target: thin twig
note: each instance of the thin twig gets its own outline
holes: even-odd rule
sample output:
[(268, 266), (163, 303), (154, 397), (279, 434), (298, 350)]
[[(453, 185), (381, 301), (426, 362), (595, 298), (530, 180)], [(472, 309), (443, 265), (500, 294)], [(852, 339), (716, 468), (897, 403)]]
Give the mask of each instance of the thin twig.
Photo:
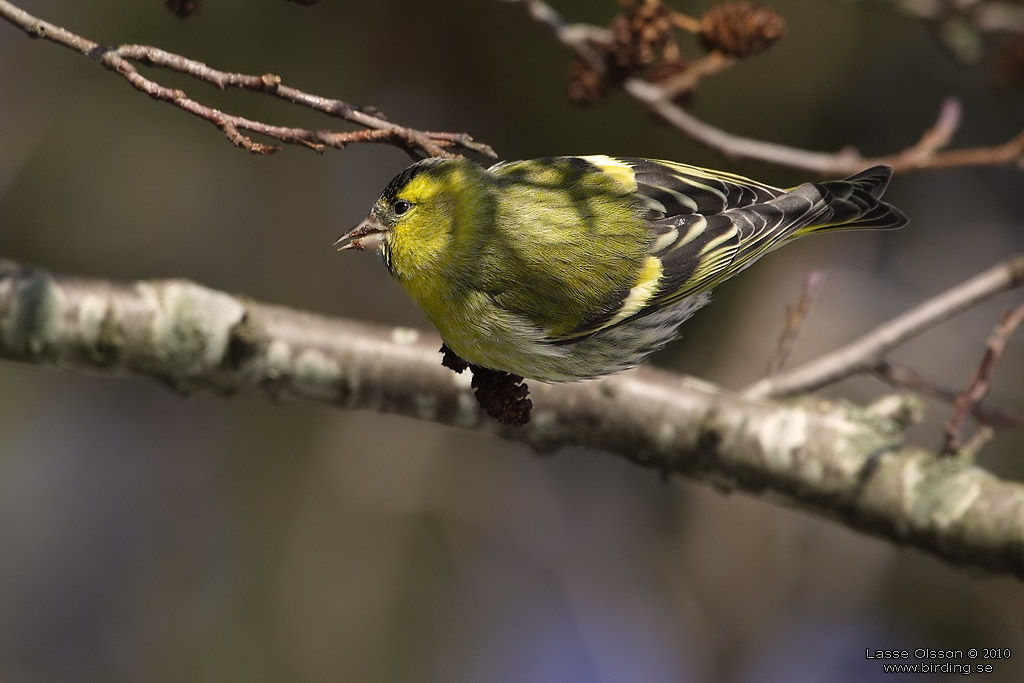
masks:
[(777, 397), (812, 391), (855, 374), (873, 372), (888, 351), (942, 322), (1000, 292), (1012, 289), (1024, 284), (1024, 253), (1007, 259), (941, 294), (926, 301), (875, 329), (859, 339), (804, 365), (772, 377), (765, 378), (746, 389), (743, 393), (750, 397)]
[(959, 126), (962, 118), (962, 107), (958, 99), (949, 97), (942, 102), (938, 117), (934, 124), (922, 134), (917, 143), (894, 155), (878, 159), (878, 162), (893, 166), (894, 169), (914, 165), (919, 167), (934, 162), (937, 151), (949, 145)]
[(826, 272), (819, 270), (813, 270), (804, 277), (799, 299), (796, 306), (786, 306), (786, 324), (780, 336), (775, 354), (771, 358), (767, 367), (767, 375), (774, 375), (782, 368), (791, 353), (795, 341), (810, 310), (812, 304), (824, 283)]
[[(256, 133), (285, 143), (303, 146), (320, 152), (326, 147), (342, 148), (349, 144), (363, 142), (385, 143), (401, 147), (413, 155), (452, 156), (448, 149), (461, 149), (497, 158), (490, 146), (476, 142), (466, 133), (433, 132), (421, 131), (390, 123), (379, 114), (335, 99), (318, 96), (282, 84), (280, 77), (273, 74), (253, 75), (220, 71), (200, 62), (152, 46), (136, 45), (105, 46), (33, 16), (5, 0), (0, 0), (0, 17), (25, 31), (30, 37), (46, 39), (90, 57), (106, 68), (120, 75), (138, 90), (199, 117), (218, 127), (233, 144), (256, 154), (268, 154), (278, 151), (281, 147), (254, 141), (241, 131)], [(183, 90), (164, 86), (142, 75), (133, 65), (133, 61), (182, 73), (224, 89), (231, 87), (268, 94), (363, 127), (359, 131), (338, 132), (273, 125), (220, 111), (188, 97)]]
[(1012, 333), (1024, 320), (1024, 304), (1020, 304), (1013, 310), (1005, 313), (993, 329), (987, 341), (985, 352), (968, 386), (956, 397), (953, 414), (944, 426), (944, 438), (942, 453), (954, 453), (960, 445), (960, 434), (965, 418), (989, 391), (994, 370)]
[[(891, 386), (909, 389), (917, 393), (933, 397), (951, 404), (955, 403), (959, 392), (950, 388), (934, 384), (912, 369), (895, 364), (889, 360), (881, 360), (871, 373)], [(980, 402), (971, 406), (971, 415), (980, 423), (998, 429), (1014, 429), (1024, 431), (1024, 415), (1007, 409)]]
[(716, 51), (712, 51), (702, 58), (691, 62), (683, 73), (659, 84), (665, 97), (671, 100), (680, 94), (694, 90), (704, 78), (718, 74), (739, 62), (738, 60)]
[(973, 459), (995, 436), (996, 432), (991, 426), (982, 424), (976, 430), (963, 444), (957, 451), (962, 456)]
[(699, 33), (701, 24), (700, 20), (696, 18), (677, 11), (671, 11), (670, 15), (673, 25), (682, 30), (695, 34)]
[[(622, 84), (624, 91), (653, 114), (686, 136), (730, 159), (752, 159), (803, 170), (825, 176), (850, 174), (874, 164), (888, 164), (897, 172), (979, 165), (1024, 164), (1024, 131), (1006, 142), (995, 146), (955, 150), (942, 150), (949, 144), (960, 123), (960, 103), (954, 98), (948, 98), (942, 103), (936, 123), (925, 132), (917, 142), (894, 154), (874, 157), (865, 156), (851, 146), (835, 152), (825, 152), (798, 148), (732, 134), (702, 121), (673, 101), (678, 86), (670, 90), (635, 77), (625, 79)], [(593, 31), (584, 30), (578, 25), (570, 25), (553, 9), (542, 0), (503, 0), (523, 6), (533, 18), (553, 32), (562, 44), (593, 66), (601, 63), (600, 56), (595, 53), (590, 36), (605, 29), (590, 27)]]

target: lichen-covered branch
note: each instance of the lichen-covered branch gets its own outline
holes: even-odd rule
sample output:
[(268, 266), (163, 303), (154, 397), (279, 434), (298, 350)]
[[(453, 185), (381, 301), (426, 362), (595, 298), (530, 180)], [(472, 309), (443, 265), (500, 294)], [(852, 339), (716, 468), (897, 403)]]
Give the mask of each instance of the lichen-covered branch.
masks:
[(810, 400), (780, 403), (743, 398), (695, 380), (645, 368), (596, 381), (533, 386), (534, 418), (527, 427), (502, 427), (482, 415), (466, 379), (441, 366), (436, 335), (404, 329), (389, 329), (272, 306), (218, 292), (184, 280), (147, 281), (128, 284), (58, 276), (7, 262), (0, 263), (0, 358), (42, 365), (156, 378), (181, 391), (210, 390), (226, 393), (256, 389), (274, 396), (320, 401), (339, 406), (400, 414), (494, 433), (546, 452), (568, 445), (585, 445), (616, 454), (645, 467), (784, 501), (902, 545), (909, 545), (951, 562), (1024, 577), (1024, 486), (999, 479), (968, 462), (904, 445), (899, 433), (920, 409), (915, 398), (891, 396), (868, 408)]
[[(379, 142), (401, 147), (413, 155), (450, 156), (448, 149), (459, 149), (497, 158), (490, 146), (475, 141), (466, 133), (419, 131), (389, 122), (379, 112), (309, 93), (284, 85), (280, 77), (274, 74), (253, 75), (220, 71), (201, 62), (146, 45), (105, 46), (38, 18), (4, 0), (0, 0), (0, 17), (25, 31), (30, 37), (48, 40), (81, 53), (124, 78), (136, 89), (160, 101), (166, 102), (209, 122), (221, 130), (233, 144), (255, 154), (268, 154), (278, 151), (281, 147), (254, 141), (242, 132), (256, 133), (278, 141), (321, 151), (326, 147), (342, 148), (349, 144), (364, 142)], [(223, 112), (190, 97), (181, 89), (167, 87), (141, 74), (132, 61), (181, 73), (223, 89), (236, 88), (267, 94), (360, 126), (361, 130), (340, 132), (322, 129), (315, 130), (270, 124)]]

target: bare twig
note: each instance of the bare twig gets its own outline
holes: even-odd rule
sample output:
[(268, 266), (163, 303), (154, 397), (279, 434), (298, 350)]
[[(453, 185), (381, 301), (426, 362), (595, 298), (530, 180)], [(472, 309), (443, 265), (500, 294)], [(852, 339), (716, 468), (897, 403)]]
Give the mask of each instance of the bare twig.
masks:
[[(90, 57), (106, 68), (120, 75), (138, 90), (199, 117), (218, 127), (233, 144), (256, 154), (268, 154), (280, 150), (279, 146), (255, 142), (241, 131), (256, 133), (283, 142), (321, 151), (326, 147), (342, 148), (349, 144), (363, 142), (380, 142), (402, 147), (413, 155), (452, 156), (448, 149), (461, 149), (496, 158), (491, 148), (462, 133), (420, 131), (388, 122), (381, 115), (336, 99), (326, 98), (283, 85), (280, 77), (273, 74), (253, 75), (220, 71), (200, 62), (150, 46), (136, 45), (104, 46), (34, 16), (4, 0), (0, 0), (0, 17), (25, 31), (30, 37), (46, 39)], [(224, 89), (233, 87), (268, 94), (360, 126), (363, 130), (344, 132), (306, 129), (273, 125), (220, 111), (191, 98), (181, 89), (169, 88), (139, 73), (131, 60), (181, 73)]]
[(501, 427), (483, 414), (472, 398), (469, 382), (440, 365), (437, 335), (330, 318), (251, 301), (180, 280), (121, 283), (59, 276), (9, 263), (0, 263), (0, 358), (41, 365), (154, 378), (182, 391), (213, 390), (226, 396), (240, 390), (260, 390), (276, 398), (299, 398), (344, 407), (400, 414), (494, 433), (546, 452), (570, 445), (584, 445), (619, 455), (638, 465), (768, 497), (831, 518), (902, 546), (909, 545), (949, 561), (1024, 577), (1024, 485), (1002, 480), (966, 462), (952, 468), (934, 453), (904, 445), (899, 434), (906, 421), (892, 416), (917, 414), (912, 397), (894, 397), (884, 412), (815, 401), (778, 403), (745, 399), (704, 383), (648, 369), (587, 382), (532, 387), (535, 418), (525, 427)]
[[(897, 365), (888, 360), (883, 360), (871, 371), (874, 375), (891, 386), (910, 389), (917, 393), (935, 398), (951, 404), (955, 403), (959, 392), (950, 388), (939, 386), (929, 381), (912, 369)], [(1007, 409), (980, 402), (970, 407), (971, 415), (980, 423), (998, 429), (1015, 429), (1024, 431), (1024, 415)]]
[[(625, 81), (623, 85), (625, 92), (679, 132), (730, 159), (758, 159), (784, 166), (808, 170), (825, 175), (846, 173), (848, 167), (864, 168), (858, 164), (859, 154), (850, 148), (835, 154), (805, 150), (728, 133), (699, 119), (667, 99), (660, 87), (639, 79), (633, 78)], [(835, 171), (837, 166), (844, 170)]]
[(786, 362), (792, 350), (793, 345), (809, 312), (815, 298), (823, 285), (825, 277), (825, 272), (820, 270), (813, 270), (805, 276), (797, 305), (786, 307), (786, 323), (778, 342), (776, 352), (770, 360), (767, 369), (767, 374), (772, 375), (778, 372)]
[(958, 454), (962, 457), (969, 458), (974, 458), (995, 436), (996, 432), (991, 426), (983, 424), (968, 438), (958, 450)]
[(664, 96), (669, 100), (673, 100), (680, 94), (694, 90), (702, 79), (718, 74), (737, 63), (736, 59), (725, 55), (717, 51), (713, 51), (704, 57), (690, 63), (682, 73), (659, 84)]
[(855, 374), (874, 372), (888, 351), (942, 322), (1000, 292), (1012, 289), (1024, 284), (1024, 254), (1019, 254), (1004, 261), (885, 323), (861, 338), (839, 349), (797, 368), (762, 380), (747, 388), (743, 394), (752, 397), (778, 397), (811, 391)]
[[(948, 145), (959, 125), (961, 114), (959, 101), (949, 97), (943, 102), (936, 122), (916, 143), (894, 154), (874, 157), (865, 156), (850, 146), (834, 153), (808, 150), (735, 135), (702, 121), (672, 100), (678, 92), (679, 84), (669, 88), (632, 77), (624, 80), (622, 86), (626, 93), (660, 119), (688, 137), (730, 159), (752, 159), (807, 171), (825, 176), (851, 174), (873, 164), (888, 164), (897, 172), (965, 166), (1015, 164), (1024, 165), (1024, 131), (1003, 144), (988, 147), (954, 150), (942, 150)], [(593, 65), (602, 61), (593, 48), (592, 36), (604, 30), (592, 26), (593, 31), (584, 30), (578, 25), (568, 25), (555, 10), (541, 0), (504, 0), (522, 5), (532, 17), (551, 30), (563, 45)]]
[(677, 28), (695, 34), (699, 33), (700, 29), (700, 20), (696, 18), (677, 11), (672, 11), (670, 15), (673, 23)]
[(953, 414), (944, 426), (944, 439), (942, 451), (946, 453), (956, 452), (960, 444), (960, 434), (965, 418), (989, 391), (995, 367), (1001, 357), (1006, 344), (1013, 332), (1024, 320), (1024, 304), (1020, 304), (1014, 309), (1006, 313), (993, 329), (987, 341), (985, 352), (968, 386), (956, 397)]

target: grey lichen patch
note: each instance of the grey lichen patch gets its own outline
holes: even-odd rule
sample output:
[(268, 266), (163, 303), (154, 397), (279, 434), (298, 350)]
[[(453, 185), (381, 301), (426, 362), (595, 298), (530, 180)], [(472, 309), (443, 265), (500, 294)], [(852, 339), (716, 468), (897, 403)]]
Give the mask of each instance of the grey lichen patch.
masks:
[(398, 345), (411, 345), (416, 343), (420, 336), (420, 331), (416, 329), (403, 327), (396, 327), (391, 330), (391, 338), (392, 342)]
[(951, 458), (941, 458), (929, 463), (923, 470), (909, 490), (908, 511), (911, 517), (920, 525), (940, 530), (945, 529), (959, 521), (976, 501), (982, 488), (978, 479), (980, 473)]
[(151, 336), (154, 354), (164, 360), (164, 366), (180, 377), (201, 373), (219, 364), (226, 352), (232, 328), (243, 319), (244, 308), (234, 297), (185, 281), (171, 281), (159, 283), (140, 283), (135, 286), (142, 297), (151, 303), (154, 313), (151, 323)]
[[(528, 428), (530, 433), (529, 446), (538, 456), (550, 456), (556, 454), (570, 444), (567, 438), (572, 429), (562, 421), (562, 415), (559, 411), (547, 408), (533, 410)], [(512, 429), (520, 431), (527, 428), (516, 427)]]
[(560, 416), (558, 412), (550, 409), (542, 409), (533, 411), (531, 422), (531, 428), (542, 435), (553, 436), (560, 426)]
[(431, 393), (423, 392), (415, 392), (412, 397), (415, 408), (416, 417), (426, 420), (435, 420), (439, 413), (439, 404), (437, 396)]
[(946, 505), (934, 511), (932, 517), (939, 529), (944, 529), (960, 520), (967, 511), (972, 508), (980, 495), (982, 488), (979, 482), (973, 478), (963, 477), (961, 482), (963, 486), (959, 487), (958, 495)]
[(327, 399), (334, 399), (337, 393), (337, 384), (340, 371), (338, 362), (318, 349), (308, 348), (300, 352), (294, 361), (292, 369), (292, 380), (298, 390), (303, 396)]
[(668, 419), (662, 417), (655, 429), (653, 444), (656, 451), (662, 454), (666, 454), (674, 450), (677, 444), (677, 435), (678, 431), (676, 425)]
[(469, 391), (457, 394), (456, 409), (453, 422), (456, 426), (467, 427), (471, 427), (479, 423), (480, 419), (481, 411), (473, 395)]
[(64, 319), (66, 304), (62, 291), (51, 277), (41, 272), (35, 272), (19, 280), (13, 306), (7, 312), (0, 324), (0, 332), (7, 341), (7, 345), (18, 353), (30, 358), (45, 357), (48, 349), (58, 342), (64, 329)]
[(913, 507), (918, 497), (918, 488), (925, 475), (922, 459), (918, 458), (910, 458), (899, 471), (901, 475), (897, 478), (900, 485), (900, 500), (904, 501), (908, 509)]
[(117, 319), (116, 313), (107, 296), (87, 292), (79, 301), (77, 313), (77, 323), (86, 354), (92, 363), (99, 367), (109, 367), (115, 365), (123, 351), (125, 335)]
[(102, 321), (98, 333), (89, 350), (89, 355), (98, 366), (111, 366), (116, 364), (120, 356), (128, 349), (125, 342), (126, 334), (117, 320), (112, 308), (108, 310)]
[(291, 368), (292, 347), (288, 342), (278, 339), (271, 341), (266, 351), (264, 375), (271, 381), (277, 380), (290, 374)]
[(924, 402), (918, 396), (907, 394), (891, 394), (880, 398), (862, 409), (851, 407), (850, 417), (861, 422), (880, 433), (894, 436), (899, 434), (923, 419), (925, 408)]
[[(894, 404), (888, 403), (879, 406), (880, 410), (876, 411), (843, 401), (827, 402), (802, 400), (792, 405), (807, 409), (807, 417), (815, 427), (808, 436), (810, 440), (809, 446), (816, 451), (829, 453), (828, 460), (814, 459), (818, 466), (811, 473), (822, 477), (829, 476), (839, 481), (850, 481), (863, 478), (867, 473), (864, 467), (873, 467), (877, 456), (900, 447), (903, 443), (902, 434), (903, 428), (887, 414), (889, 409), (898, 410)], [(905, 405), (909, 408), (912, 404), (912, 400)]]
[(93, 345), (99, 337), (109, 309), (109, 297), (89, 292), (83, 295), (78, 302), (76, 319), (79, 334), (87, 344)]
[(794, 461), (800, 450), (806, 446), (808, 438), (808, 427), (809, 417), (803, 408), (792, 407), (780, 409), (765, 416), (756, 427), (756, 436), (766, 465), (771, 469), (777, 471), (787, 471), (792, 469)]

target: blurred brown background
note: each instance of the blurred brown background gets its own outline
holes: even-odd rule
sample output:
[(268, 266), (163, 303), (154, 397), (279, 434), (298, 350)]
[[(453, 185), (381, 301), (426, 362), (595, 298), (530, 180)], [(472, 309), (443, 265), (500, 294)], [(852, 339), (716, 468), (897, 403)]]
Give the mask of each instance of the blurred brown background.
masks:
[[(864, 658), (864, 649), (1011, 647), (988, 681), (1018, 681), (1024, 668), (1024, 592), (1015, 580), (977, 576), (769, 502), (660, 478), (605, 454), (573, 448), (547, 459), (495, 439), (402, 418), (301, 404), (275, 405), (261, 396), (181, 398), (155, 383), (0, 364), (0, 681), (27, 681), (584, 681), (858, 682), (899, 680)], [(373, 257), (335, 253), (330, 242), (362, 217), (385, 182), (409, 161), (391, 146), (357, 146), (319, 156), (293, 147), (266, 159), (235, 150), (209, 125), (140, 94), (88, 60), (0, 23), (0, 256), (62, 272), (118, 279), (181, 277), (271, 302), (382, 323), (424, 327), (426, 322)], [(381, 108), (392, 120), (418, 128), (467, 131), (509, 159), (577, 152), (653, 156), (715, 166), (785, 186), (803, 175), (759, 164), (731, 164), (659, 125), (621, 94), (593, 109), (573, 108), (563, 96), (568, 55), (517, 7), (491, 1), (264, 3), (209, 0), (200, 16), (179, 22), (157, 2), (24, 0), (22, 8), (102, 43), (151, 43), (231, 71), (275, 72), (295, 87)], [(829, 274), (790, 364), (816, 356), (1024, 246), (1023, 174), (1005, 167), (901, 175), (888, 194), (913, 220), (900, 234), (857, 233), (806, 240), (772, 255), (726, 286), (656, 363), (737, 389), (760, 377), (806, 271), (824, 268)], [(703, 85), (694, 106), (696, 114), (732, 132), (829, 151), (851, 143), (866, 153), (887, 154), (917, 139), (948, 94), (963, 98), (965, 119), (958, 146), (1002, 143), (1024, 125), (1023, 91), (994, 86), (990, 66), (958, 67), (923, 24), (875, 2), (773, 2), (789, 23), (790, 35), (769, 52)], [(894, 355), (944, 385), (966, 384), (1000, 309), (1021, 299), (1018, 291), (955, 319)], [(259, 96), (226, 92), (160, 72), (160, 80), (230, 110), (277, 122), (325, 128), (334, 122)], [(1024, 333), (1008, 346), (992, 396), (997, 402), (1024, 407)], [(1007, 433), (983, 453), (983, 463), (1006, 477), (1024, 478), (1023, 436)], [(554, 5), (571, 19), (605, 23), (617, 8), (611, 1), (561, 0)], [(865, 402), (887, 390), (875, 380), (859, 378), (823, 393)], [(927, 421), (913, 435), (935, 447), (948, 407), (931, 403)], [(674, 6), (696, 14), (711, 4), (677, 1)]]

